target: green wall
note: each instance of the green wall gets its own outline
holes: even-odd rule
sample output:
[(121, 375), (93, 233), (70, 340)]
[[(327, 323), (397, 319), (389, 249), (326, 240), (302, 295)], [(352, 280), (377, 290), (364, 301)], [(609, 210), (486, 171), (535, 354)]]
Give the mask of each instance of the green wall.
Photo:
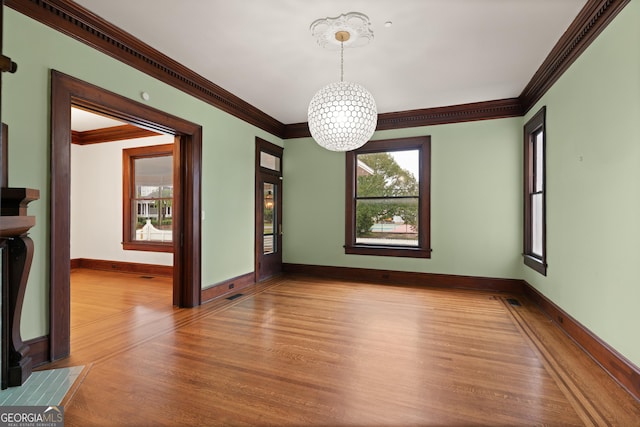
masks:
[[(640, 289), (639, 282), (640, 234), (640, 65), (640, 0), (633, 0), (525, 117), (377, 132), (374, 139), (424, 135), (432, 136), (432, 259), (415, 259), (344, 255), (344, 154), (322, 150), (309, 138), (284, 141), (284, 213), (284, 262), (493, 277), (523, 278), (632, 361), (640, 366), (640, 343), (638, 336)], [(38, 224), (31, 234), (37, 246), (23, 311), (23, 338), (28, 339), (48, 333), (49, 185), (49, 70), (53, 68), (135, 100), (143, 90), (151, 94), (150, 106), (203, 125), (203, 208), (207, 215), (203, 225), (203, 287), (253, 270), (253, 163), (255, 135), (281, 145), (283, 141), (19, 14), (5, 8), (5, 53), (20, 65), (17, 74), (3, 76), (3, 119), (10, 127), (10, 184), (41, 189), (42, 198), (31, 205), (30, 213), (38, 216)], [(547, 106), (547, 153), (548, 277), (541, 276), (523, 265), (521, 256), (522, 198), (522, 125), (543, 105)]]
[(640, 74), (640, 1), (632, 0), (614, 20), (526, 116), (527, 121), (542, 105), (547, 105), (547, 228), (548, 276), (544, 277), (527, 268), (522, 268), (522, 277), (605, 341), (637, 365), (640, 365)]
[(49, 125), (49, 69), (55, 69), (140, 102), (140, 91), (146, 91), (151, 95), (148, 105), (203, 126), (203, 181), (202, 204), (207, 217), (202, 225), (202, 286), (206, 287), (223, 280), (253, 271), (254, 145), (256, 135), (282, 146), (282, 141), (263, 131), (90, 48), (10, 9), (5, 7), (4, 53), (19, 64), (17, 74), (3, 76), (2, 110), (4, 122), (9, 125), (9, 185), (40, 189), (41, 199), (30, 204), (29, 213), (37, 216), (37, 224), (31, 233), (35, 246), (35, 254), (27, 287), (23, 311), (22, 334), (25, 340), (48, 334), (49, 251), (50, 154)]
[(521, 197), (522, 118), (505, 119), (376, 132), (373, 139), (384, 139), (422, 135), (431, 135), (432, 166), (431, 179), (431, 245), (433, 250), (431, 259), (398, 258), (344, 254), (344, 221), (345, 155), (320, 148), (311, 138), (285, 141), (284, 177), (285, 193), (284, 219), (286, 226), (284, 245), (284, 261), (291, 263), (338, 266), (507, 278), (517, 277), (520, 273), (521, 253)]

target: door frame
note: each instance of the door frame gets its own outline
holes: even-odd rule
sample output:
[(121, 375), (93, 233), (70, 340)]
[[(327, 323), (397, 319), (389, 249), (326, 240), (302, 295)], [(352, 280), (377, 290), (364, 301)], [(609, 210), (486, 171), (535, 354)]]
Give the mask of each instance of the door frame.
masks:
[(173, 304), (182, 307), (193, 307), (200, 304), (201, 286), (201, 221), (202, 127), (198, 125), (88, 83), (55, 70), (51, 70), (51, 161), (50, 216), (50, 313), (49, 356), (52, 361), (68, 356), (70, 352), (70, 175), (71, 105), (82, 107), (151, 130), (174, 135), (179, 139), (174, 148), (174, 170), (178, 169), (181, 175), (173, 182), (181, 184), (174, 189), (173, 236), (174, 245), (173, 272)]
[[(262, 259), (264, 255), (263, 243), (263, 210), (262, 206), (263, 202), (263, 180), (270, 179), (273, 183), (277, 183), (280, 189), (277, 201), (276, 202), (280, 217), (278, 233), (280, 237), (277, 240), (277, 247), (280, 257), (282, 256), (282, 232), (281, 228), (282, 220), (282, 202), (283, 186), (282, 181), (283, 159), (283, 148), (257, 137), (256, 136), (255, 142), (255, 234), (254, 245), (255, 249), (254, 260), (254, 279), (255, 283), (268, 278), (278, 273), (278, 272), (262, 279), (260, 275)], [(261, 151), (280, 158), (280, 172), (265, 168), (261, 167), (260, 162), (260, 155)], [(279, 273), (282, 271), (282, 259), (280, 265)]]

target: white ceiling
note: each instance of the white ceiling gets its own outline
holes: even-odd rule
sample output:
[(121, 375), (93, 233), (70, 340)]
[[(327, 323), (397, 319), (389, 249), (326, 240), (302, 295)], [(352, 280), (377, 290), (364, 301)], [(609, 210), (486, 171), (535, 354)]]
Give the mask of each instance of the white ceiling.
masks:
[[(384, 113), (517, 97), (584, 5), (586, 0), (218, 0), (75, 0), (76, 2), (285, 124), (305, 122), (309, 100), (321, 87), (340, 78), (340, 52), (322, 49), (308, 31), (310, 24), (317, 19), (357, 11), (369, 15), (375, 39), (367, 46), (344, 50), (344, 79), (364, 85), (376, 99), (379, 113)], [(385, 21), (392, 21), (392, 27), (384, 27)]]
[(71, 107), (71, 129), (74, 131), (84, 132), (90, 130), (120, 126), (127, 123), (115, 119), (81, 109), (76, 107)]

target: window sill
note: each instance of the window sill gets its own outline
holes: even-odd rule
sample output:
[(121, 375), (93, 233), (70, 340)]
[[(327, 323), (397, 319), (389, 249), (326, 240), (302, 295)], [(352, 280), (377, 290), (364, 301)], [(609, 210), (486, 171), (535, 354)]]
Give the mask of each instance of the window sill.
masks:
[(541, 274), (546, 276), (547, 270), (547, 264), (543, 260), (534, 257), (530, 255), (524, 254), (523, 256), (524, 260), (524, 264)]
[(355, 246), (345, 245), (345, 254), (367, 255), (382, 256), (399, 257), (422, 258), (431, 258), (431, 249), (413, 248), (402, 248), (385, 246), (353, 245)]
[(173, 243), (163, 243), (141, 242), (123, 242), (122, 244), (124, 250), (134, 250), (143, 251), (160, 252), (173, 253)]

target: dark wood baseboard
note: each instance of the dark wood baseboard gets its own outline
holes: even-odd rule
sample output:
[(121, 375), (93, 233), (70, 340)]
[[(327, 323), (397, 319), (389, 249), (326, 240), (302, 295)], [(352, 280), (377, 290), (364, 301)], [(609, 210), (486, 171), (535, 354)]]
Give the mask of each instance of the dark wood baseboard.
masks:
[(322, 277), (353, 281), (363, 281), (388, 284), (416, 285), (423, 286), (459, 289), (466, 289), (518, 293), (522, 292), (522, 281), (517, 279), (492, 278), (428, 273), (410, 272), (342, 267), (296, 264), (283, 264), (284, 273), (308, 275), (318, 277)]
[(527, 282), (523, 280), (522, 285), (523, 292), (526, 297), (539, 306), (542, 311), (575, 342), (588, 354), (610, 375), (625, 389), (640, 402), (640, 369), (634, 364), (594, 334), (587, 328), (542, 294)]
[(173, 266), (169, 266), (150, 264), (136, 263), (117, 261), (100, 260), (80, 258), (70, 260), (70, 265), (71, 269), (78, 268), (84, 268), (103, 271), (114, 271), (127, 273), (173, 277)]
[(205, 303), (221, 296), (229, 294), (233, 294), (254, 284), (254, 271), (246, 274), (242, 275), (220, 282), (202, 290), (201, 293), (201, 303)]
[(36, 367), (47, 363), (50, 361), (49, 352), (49, 336), (41, 336), (24, 342), (29, 346), (29, 356), (31, 357), (33, 366)]

